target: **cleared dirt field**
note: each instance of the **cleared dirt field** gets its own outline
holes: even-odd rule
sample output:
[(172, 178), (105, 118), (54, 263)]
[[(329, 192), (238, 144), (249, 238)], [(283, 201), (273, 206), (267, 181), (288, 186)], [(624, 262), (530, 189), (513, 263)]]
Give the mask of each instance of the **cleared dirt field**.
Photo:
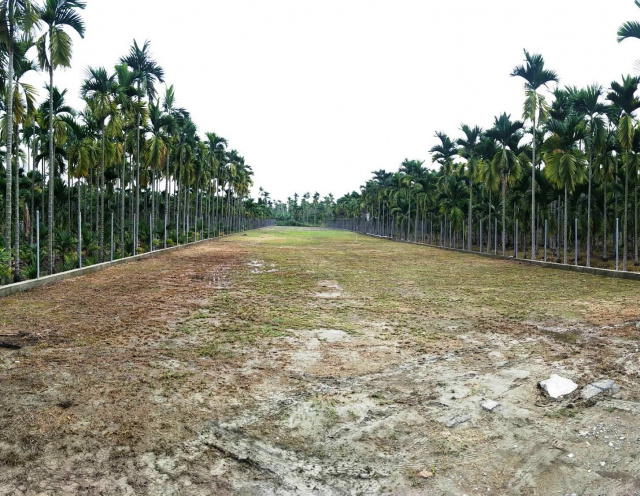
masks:
[[(126, 494), (175, 495), (438, 495), (443, 494), (640, 495), (640, 283), (564, 272), (324, 230), (270, 228), (195, 246), (0, 300), (0, 341), (21, 349), (0, 348), (0, 495)], [(573, 380), (581, 387), (564, 401), (551, 401), (536, 386), (553, 372)], [(615, 380), (621, 391), (586, 403), (577, 394), (584, 385), (604, 377)], [(490, 413), (480, 406), (486, 398), (501, 404)]]

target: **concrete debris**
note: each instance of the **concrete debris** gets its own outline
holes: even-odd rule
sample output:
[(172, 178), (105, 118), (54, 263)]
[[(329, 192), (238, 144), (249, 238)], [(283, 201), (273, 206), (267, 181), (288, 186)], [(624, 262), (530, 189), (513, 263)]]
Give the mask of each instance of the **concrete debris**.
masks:
[(492, 411), (497, 408), (501, 404), (491, 399), (486, 399), (481, 405), (483, 409), (487, 410), (488, 411)]
[(583, 388), (580, 394), (581, 398), (585, 400), (589, 400), (603, 393), (615, 394), (621, 389), (617, 386), (614, 380), (610, 379), (603, 379), (589, 384)]
[(543, 389), (552, 399), (557, 399), (570, 394), (577, 389), (578, 385), (571, 380), (552, 373), (549, 379), (539, 382), (539, 387)]
[(589, 400), (603, 392), (604, 391), (596, 387), (591, 384), (589, 384), (583, 388), (580, 394), (581, 398), (585, 400)]

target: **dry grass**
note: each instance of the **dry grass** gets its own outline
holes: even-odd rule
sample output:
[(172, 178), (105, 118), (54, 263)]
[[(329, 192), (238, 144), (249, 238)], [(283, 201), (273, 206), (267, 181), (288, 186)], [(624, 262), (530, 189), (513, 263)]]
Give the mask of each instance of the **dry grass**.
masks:
[[(504, 350), (507, 360), (522, 360), (522, 356), (541, 357), (548, 363), (570, 362), (574, 356), (591, 363), (590, 374), (623, 375), (636, 382), (635, 369), (620, 361), (620, 353), (639, 345), (637, 328), (640, 293), (635, 282), (563, 272), (379, 240), (333, 231), (277, 228), (213, 242), (163, 256), (129, 264), (4, 299), (0, 303), (0, 332), (4, 339), (24, 346), (19, 351), (0, 350), (0, 464), (8, 469), (0, 478), (0, 490), (30, 472), (34, 483), (49, 479), (54, 466), (69, 476), (78, 469), (61, 461), (108, 452), (100, 462), (78, 461), (81, 466), (128, 476), (130, 486), (140, 493), (150, 491), (144, 476), (134, 477), (133, 460), (147, 453), (171, 453), (201, 431), (208, 421), (230, 419), (256, 408), (271, 394), (299, 394), (305, 390), (296, 367), (303, 369), (308, 381), (349, 379), (380, 373), (424, 355), (458, 354), (461, 365), (479, 368), (477, 351), (489, 345), (470, 344), (459, 335), (522, 341), (515, 350)], [(318, 428), (328, 431), (361, 417), (340, 395), (322, 394), (309, 399), (309, 415), (319, 418)], [(251, 435), (319, 458), (327, 447), (277, 425), (260, 422), (246, 426)], [(394, 404), (416, 407), (433, 401), (435, 392), (411, 398), (408, 383), (381, 386), (367, 399), (379, 409)], [(412, 428), (408, 423), (405, 434), (399, 424), (394, 435), (369, 433), (362, 440), (384, 451), (398, 449)], [(331, 334), (314, 337), (323, 353), (314, 364), (315, 349), (300, 348), (310, 330), (343, 331), (349, 339), (333, 342)], [(441, 454), (439, 474), (465, 443), (449, 440), (433, 452)], [(217, 483), (219, 492), (236, 492), (225, 477), (208, 476)], [(426, 483), (411, 476), (426, 467), (403, 471), (407, 485)], [(278, 409), (283, 423), (289, 422), (291, 411)], [(53, 486), (51, 492), (63, 494), (62, 485)], [(525, 343), (531, 335), (538, 341)]]

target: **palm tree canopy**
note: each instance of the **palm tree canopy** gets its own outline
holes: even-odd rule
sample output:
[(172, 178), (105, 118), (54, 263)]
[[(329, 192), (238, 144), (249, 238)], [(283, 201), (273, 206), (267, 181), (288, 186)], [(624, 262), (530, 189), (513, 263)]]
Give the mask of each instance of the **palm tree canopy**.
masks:
[(58, 67), (70, 67), (72, 55), (72, 40), (70, 36), (64, 29), (68, 27), (77, 32), (80, 36), (84, 38), (85, 28), (84, 22), (78, 11), (86, 8), (86, 3), (78, 0), (46, 0), (40, 12), (40, 19), (48, 28), (37, 41), (38, 56), (40, 67), (44, 70), (54, 69)]
[[(618, 30), (617, 35), (617, 39), (618, 43), (619, 43), (628, 38), (636, 38), (640, 39), (640, 23), (636, 21), (630, 21), (624, 23)], [(640, 8), (640, 0), (634, 0), (635, 5)]]
[(530, 54), (525, 48), (524, 52), (525, 58), (525, 64), (515, 67), (510, 76), (517, 77), (522, 77), (525, 81), (525, 88), (527, 89), (536, 90), (542, 86), (546, 86), (549, 82), (558, 82), (558, 76), (556, 72), (552, 70), (545, 69), (545, 63), (541, 54)]
[(150, 49), (150, 42), (146, 40), (141, 49), (136, 41), (135, 39), (130, 49), (129, 54), (121, 58), (121, 62), (127, 64), (135, 73), (140, 88), (147, 96), (149, 101), (156, 100), (156, 94), (155, 84), (164, 82), (164, 72), (163, 68), (159, 66), (157, 62), (151, 58)]
[(640, 81), (640, 77), (628, 75), (626, 76), (622, 76), (622, 82), (613, 81), (611, 84), (611, 91), (608, 93), (607, 98), (609, 100), (622, 111), (628, 115), (630, 115), (640, 107), (640, 100), (635, 95)]

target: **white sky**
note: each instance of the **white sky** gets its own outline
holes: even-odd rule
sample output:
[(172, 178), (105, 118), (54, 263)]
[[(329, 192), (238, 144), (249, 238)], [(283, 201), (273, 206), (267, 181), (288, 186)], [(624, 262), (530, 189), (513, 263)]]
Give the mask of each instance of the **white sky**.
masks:
[(278, 199), (309, 191), (338, 196), (360, 187), (376, 169), (395, 170), (405, 157), (431, 161), (427, 150), (436, 143), (434, 132), (440, 129), (457, 138), (460, 122), (489, 128), (495, 115), (505, 111), (520, 119), (523, 95), (522, 81), (508, 75), (523, 59), (522, 48), (543, 54), (549, 68), (557, 70), (563, 84), (582, 86), (596, 81), (606, 87), (623, 73), (632, 73), (635, 59), (640, 57), (640, 41), (616, 42), (616, 30), (625, 20), (640, 19), (640, 10), (629, 0), (299, 0), (90, 0), (83, 14), (88, 29), (84, 41), (76, 37), (72, 69), (56, 74), (55, 85), (69, 88), (70, 102), (80, 109), (79, 90), (87, 65), (112, 67), (129, 48), (133, 40), (151, 40), (153, 55), (165, 70), (167, 82), (175, 85), (177, 104), (190, 110), (200, 132), (213, 131), (227, 138), (254, 168), (255, 192), (260, 185)]

